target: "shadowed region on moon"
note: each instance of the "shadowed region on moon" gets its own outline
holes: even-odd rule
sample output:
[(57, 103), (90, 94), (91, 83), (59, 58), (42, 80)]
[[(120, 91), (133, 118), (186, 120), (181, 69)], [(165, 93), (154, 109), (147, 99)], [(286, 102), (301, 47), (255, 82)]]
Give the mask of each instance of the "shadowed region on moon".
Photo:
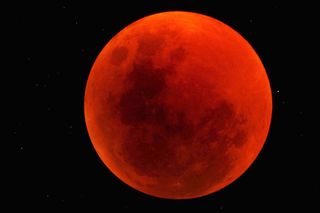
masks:
[[(228, 171), (232, 165), (231, 159), (225, 154), (228, 148), (233, 144), (241, 145), (245, 140), (246, 133), (242, 127), (243, 123), (235, 115), (232, 105), (222, 100), (215, 108), (204, 109), (201, 117), (197, 118), (190, 118), (187, 111), (172, 111), (165, 103), (165, 98), (169, 91), (166, 84), (166, 76), (173, 71), (155, 69), (150, 62), (145, 61), (140, 64), (136, 64), (125, 80), (130, 86), (128, 90), (121, 96), (119, 104), (117, 108), (121, 122), (129, 127), (128, 135), (124, 136), (125, 140), (122, 144), (123, 154), (126, 162), (133, 167), (139, 175), (159, 178), (159, 185), (166, 185), (171, 188), (177, 182), (181, 183), (176, 186), (187, 192), (191, 185), (197, 185), (198, 190), (202, 190), (208, 186), (208, 174), (212, 174), (215, 178), (209, 182), (210, 185), (214, 184), (215, 180), (221, 180), (227, 175)], [(165, 179), (169, 178), (172, 179), (172, 183), (161, 183), (163, 177)], [(190, 180), (193, 176), (197, 176), (195, 180)], [(228, 133), (233, 131), (233, 136)]]
[(151, 67), (147, 62), (143, 62), (145, 63), (134, 65), (133, 71), (129, 75), (127, 81), (129, 85), (133, 84), (129, 90), (124, 93), (120, 99), (119, 108), (121, 120), (124, 124), (137, 124), (144, 121), (148, 119), (154, 119), (156, 123), (158, 121), (155, 119), (161, 119), (161, 108), (158, 106), (149, 102), (154, 97), (158, 95), (165, 86), (164, 72), (161, 70), (156, 70)]

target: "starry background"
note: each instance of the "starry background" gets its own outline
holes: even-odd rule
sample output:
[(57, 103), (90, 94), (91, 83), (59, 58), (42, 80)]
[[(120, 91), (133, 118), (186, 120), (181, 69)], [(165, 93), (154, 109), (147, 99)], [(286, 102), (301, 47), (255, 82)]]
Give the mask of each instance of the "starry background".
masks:
[[(3, 162), (8, 171), (3, 176), (9, 178), (3, 185), (9, 191), (2, 191), (5, 196), (2, 204), (9, 204), (11, 208), (50, 210), (85, 210), (94, 211), (134, 210), (149, 211), (182, 210), (220, 212), (233, 212), (293, 210), (301, 209), (305, 212), (315, 212), (319, 207), (319, 169), (313, 144), (317, 141), (309, 139), (307, 126), (308, 98), (306, 97), (309, 74), (314, 70), (311, 64), (306, 62), (310, 46), (312, 21), (315, 20), (314, 6), (305, 4), (280, 4), (271, 2), (250, 4), (230, 2), (220, 3), (212, 1), (171, 1), (167, 0), (139, 1), (114, 1), (87, 2), (65, 1), (14, 2), (10, 5), (3, 5), (3, 9), (9, 12), (5, 21), (9, 29), (4, 32), (10, 37), (3, 42), (10, 47), (8, 51), (8, 67), (6, 72), (9, 76), (2, 80), (5, 84), (9, 82), (9, 96), (6, 101), (10, 118), (6, 137), (14, 153)], [(204, 197), (191, 200), (168, 200), (151, 197), (129, 187), (116, 178), (102, 163), (93, 149), (85, 125), (83, 110), (84, 92), (87, 78), (95, 59), (106, 43), (119, 31), (130, 23), (147, 15), (168, 10), (184, 10), (202, 13), (216, 18), (231, 26), (246, 38), (256, 50), (264, 64), (268, 74), (273, 92), (273, 117), (269, 135), (263, 150), (248, 171), (235, 182), (217, 193)]]

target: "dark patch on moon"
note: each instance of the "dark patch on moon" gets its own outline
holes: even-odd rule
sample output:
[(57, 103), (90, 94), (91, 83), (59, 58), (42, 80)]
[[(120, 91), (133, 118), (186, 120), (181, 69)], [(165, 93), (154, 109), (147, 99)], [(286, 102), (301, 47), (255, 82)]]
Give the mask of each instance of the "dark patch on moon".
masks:
[(180, 46), (181, 47), (178, 47), (170, 52), (170, 63), (168, 63), (174, 66), (181, 62), (181, 61), (185, 60), (187, 53), (186, 49)]
[(140, 37), (139, 36), (138, 47), (138, 54), (140, 54), (144, 56), (150, 56), (155, 55), (158, 51), (163, 49), (164, 41), (158, 38), (160, 37), (151, 34), (147, 34)]
[(248, 136), (248, 130), (246, 130), (246, 125), (248, 121), (247, 120), (245, 116), (241, 115), (240, 114), (232, 125), (231, 128), (239, 131), (234, 131), (234, 134), (229, 138), (230, 142), (231, 143), (237, 147), (235, 148), (239, 148), (243, 146), (247, 140)]
[(126, 47), (120, 46), (121, 47), (117, 47), (112, 51), (111, 58), (111, 62), (113, 65), (117, 65), (117, 66), (121, 64), (121, 63), (125, 61), (128, 55), (128, 49)]
[[(152, 95), (144, 96), (142, 92), (135, 93), (144, 87), (142, 85), (132, 87), (127, 93), (123, 95), (120, 103), (121, 121), (130, 127), (130, 131), (123, 146), (125, 158), (139, 174), (154, 177), (178, 177), (185, 173), (192, 165), (199, 164), (205, 165), (201, 169), (204, 176), (199, 177), (199, 184), (208, 184), (202, 180), (207, 178), (208, 172), (212, 173), (212, 177), (216, 177), (217, 182), (227, 175), (232, 163), (226, 152), (230, 144), (238, 140), (245, 141), (245, 136), (241, 128), (234, 126), (230, 129), (230, 123), (234, 123), (236, 119), (234, 111), (232, 106), (226, 102), (222, 102), (216, 107), (207, 111), (199, 120), (198, 124), (195, 125), (188, 121), (186, 112), (179, 112), (169, 113), (169, 108), (160, 102), (151, 100), (162, 91), (165, 84), (158, 88), (163, 88)], [(188, 150), (183, 154), (187, 155), (187, 161), (183, 164), (179, 164), (179, 159), (176, 151), (180, 145), (185, 145)], [(236, 136), (230, 139), (230, 132), (237, 132)], [(210, 181), (211, 185), (214, 180)], [(185, 185), (191, 184), (186, 182)], [(146, 104), (149, 100), (150, 104)], [(203, 185), (204, 188), (208, 186)]]
[(136, 125), (148, 121), (155, 119), (154, 122), (160, 122), (163, 116), (163, 109), (157, 105), (152, 104), (152, 99), (160, 94), (166, 85), (165, 78), (166, 72), (162, 70), (156, 69), (149, 63), (142, 63), (140, 64), (135, 64), (132, 71), (128, 74), (126, 83), (132, 86), (121, 96), (118, 108), (121, 122), (126, 125)]
[(198, 140), (205, 143), (212, 141), (223, 141), (225, 147), (229, 147), (232, 144), (239, 146), (243, 145), (246, 140), (247, 136), (247, 132), (245, 129), (246, 120), (242, 117), (236, 114), (233, 106), (229, 103), (225, 101), (221, 101), (216, 107), (205, 111), (204, 115), (200, 119), (198, 126)]

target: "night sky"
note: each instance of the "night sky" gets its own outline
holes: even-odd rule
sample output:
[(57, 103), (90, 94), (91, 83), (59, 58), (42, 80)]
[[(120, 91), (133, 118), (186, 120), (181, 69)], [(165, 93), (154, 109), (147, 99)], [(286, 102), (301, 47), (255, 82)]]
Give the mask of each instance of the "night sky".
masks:
[[(8, 131), (2, 142), (9, 143), (13, 151), (8, 159), (2, 162), (9, 171), (4, 173), (8, 180), (3, 184), (7, 191), (2, 191), (5, 198), (2, 204), (9, 204), (11, 209), (38, 209), (44, 212), (52, 210), (78, 210), (111, 212), (125, 210), (130, 211), (139, 210), (152, 211), (187, 210), (203, 212), (257, 212), (300, 209), (304, 212), (315, 212), (319, 207), (319, 163), (314, 146), (318, 141), (308, 136), (307, 119), (310, 102), (307, 87), (311, 72), (317, 71), (306, 59), (309, 54), (308, 48), (312, 47), (311, 39), (314, 16), (313, 5), (267, 3), (243, 4), (227, 1), (223, 4), (212, 1), (197, 0), (173, 1), (166, 0), (138, 1), (100, 1), (100, 3), (73, 1), (16, 2), (1, 8), (9, 14), (4, 20), (8, 26), (9, 40), (4, 40), (4, 45), (9, 46), (8, 60), (9, 66), (4, 70), (10, 77), (1, 80), (5, 84), (9, 83), (10, 94), (5, 102), (9, 109), (2, 117), (9, 116)], [(273, 116), (269, 134), (265, 146), (256, 160), (246, 173), (229, 186), (209, 196), (190, 200), (168, 200), (148, 196), (129, 187), (114, 176), (100, 160), (91, 143), (85, 125), (83, 106), (86, 81), (95, 59), (107, 42), (118, 32), (129, 24), (147, 15), (171, 10), (180, 10), (196, 12), (211, 16), (227, 24), (239, 32), (254, 48), (262, 60), (270, 80), (273, 96)]]

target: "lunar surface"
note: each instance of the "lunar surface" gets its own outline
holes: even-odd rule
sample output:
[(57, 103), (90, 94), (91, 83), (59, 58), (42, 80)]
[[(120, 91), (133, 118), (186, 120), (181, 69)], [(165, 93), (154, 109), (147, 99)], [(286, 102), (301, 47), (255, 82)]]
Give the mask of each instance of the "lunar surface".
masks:
[(90, 138), (100, 158), (113, 174), (130, 186), (144, 193), (161, 198), (182, 199), (200, 197), (217, 191), (228, 185), (244, 173), (256, 158), (263, 146), (267, 136), (271, 119), (272, 105), (271, 90), (266, 72), (258, 56), (248, 42), (235, 31), (221, 22), (210, 17), (190, 12), (166, 12), (148, 16), (129, 25), (112, 38), (98, 56), (93, 66), (88, 79), (85, 94), (85, 118)]

